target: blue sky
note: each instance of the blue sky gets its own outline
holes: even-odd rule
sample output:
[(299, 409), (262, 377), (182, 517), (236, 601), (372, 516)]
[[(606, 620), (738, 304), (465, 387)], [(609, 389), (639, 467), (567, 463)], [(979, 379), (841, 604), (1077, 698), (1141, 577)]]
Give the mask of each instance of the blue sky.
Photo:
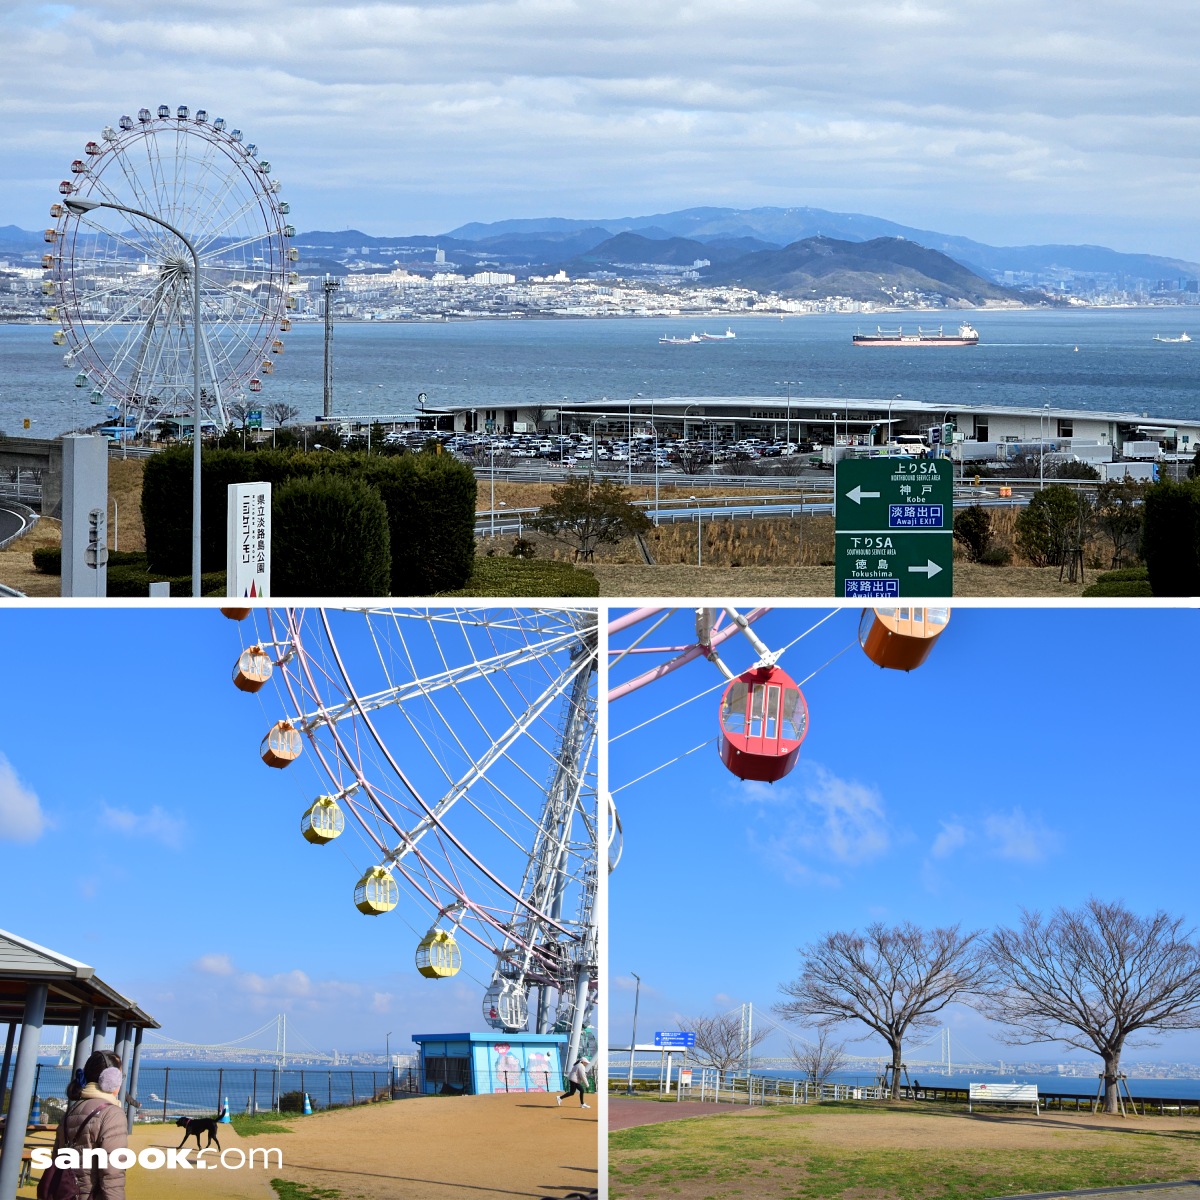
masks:
[(811, 0), (691, 0), (613, 0), (601, 7), (578, 0), (380, 0), (331, 6), (303, 0), (283, 10), (272, 0), (185, 0), (159, 9), (112, 0), (67, 5), (18, 0), (0, 6), (0, 158), (5, 165), (0, 221), (38, 229), (70, 162), (107, 122), (159, 102), (218, 111), (260, 146), (274, 164), (300, 230), (358, 228), (372, 234), (440, 233), (467, 221), (555, 215), (578, 218), (643, 215), (697, 205), (802, 205), (857, 212), (998, 244), (1085, 242), (1200, 260), (1194, 217), (1200, 113), (1195, 6), (1183, 0), (1161, 0), (1151, 8), (1110, 0), (1068, 6), (1013, 0), (1001, 6), (950, 0), (859, 0), (834, 6)]
[[(639, 1042), (693, 1014), (712, 1014), (751, 1000), (764, 1016), (800, 963), (796, 948), (829, 931), (910, 920), (924, 926), (960, 923), (967, 929), (1017, 923), (1021, 906), (1047, 911), (1098, 896), (1148, 914), (1161, 907), (1200, 926), (1200, 909), (1193, 886), (1200, 819), (1196, 811), (1196, 704), (1188, 667), (1200, 642), (1200, 614), (1193, 610), (958, 608), (927, 663), (910, 675), (876, 668), (855, 644), (857, 613), (843, 610), (788, 651), (780, 663), (797, 681), (846, 650), (804, 686), (811, 726), (793, 774), (773, 786), (740, 782), (723, 768), (713, 744), (625, 789), (622, 785), (717, 734), (718, 691), (611, 743), (609, 770), (625, 832), (625, 855), (610, 884), (610, 968), (613, 1040), (628, 1040), (634, 997), (631, 970), (642, 976)], [(611, 737), (721, 682), (716, 667), (700, 660), (612, 705)], [(947, 1018), (959, 1057), (1067, 1059), (1065, 1047), (1012, 1051), (993, 1042), (994, 1029), (961, 1006)], [(789, 642), (831, 610), (776, 609), (753, 627), (773, 650)], [(1200, 1035), (1180, 1035), (1128, 1058), (1200, 1060)], [(691, 642), (692, 613), (685, 609), (646, 642), (658, 646)], [(740, 638), (726, 643), (724, 658), (737, 671), (751, 665), (755, 655)], [(783, 1037), (774, 1034), (762, 1052), (787, 1053)], [(636, 631), (615, 636), (614, 647), (627, 644)], [(631, 676), (627, 658), (613, 677)]]
[[(5, 683), (0, 712), (0, 927), (94, 965), (99, 975), (159, 1019), (171, 1037), (208, 1044), (243, 1035), (283, 1010), (293, 1036), (319, 1048), (383, 1050), (386, 1032), (393, 1048), (405, 1049), (412, 1033), (482, 1027), (481, 1000), (492, 966), (464, 940), (464, 971), (451, 981), (425, 981), (413, 969), (415, 945), (433, 919), (428, 909), (405, 895), (396, 911), (373, 919), (355, 911), (353, 885), (375, 858), (347, 815), (347, 832), (329, 847), (310, 846), (299, 834), (300, 815), (317, 794), (331, 790), (310, 749), (286, 771), (269, 770), (259, 759), (259, 740), (285, 709), (272, 683), (255, 696), (236, 691), (229, 676), (250, 624), (236, 625), (212, 610), (29, 610), (0, 610)], [(442, 782), (412, 732), (390, 743), (416, 785), (435, 797)], [(347, 637), (352, 674), (366, 692), (382, 682), (359, 641)], [(416, 713), (425, 737), (447, 764), (461, 756), (429, 711)], [(473, 829), (471, 849), (512, 877), (514, 859)], [(443, 710), (458, 716), (456, 733), (474, 755), (484, 738), (442, 692)], [(436, 665), (419, 629), (408, 642), (422, 671)], [(545, 754), (524, 758), (516, 758), (544, 776)], [(538, 668), (529, 668), (521, 686), (538, 682)]]

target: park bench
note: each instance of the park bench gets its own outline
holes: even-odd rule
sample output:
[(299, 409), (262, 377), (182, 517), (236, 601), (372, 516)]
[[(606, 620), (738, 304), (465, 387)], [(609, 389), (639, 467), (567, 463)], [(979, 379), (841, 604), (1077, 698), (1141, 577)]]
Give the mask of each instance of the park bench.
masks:
[(1015, 1104), (1031, 1104), (1040, 1116), (1040, 1106), (1037, 1086), (1032, 1084), (980, 1083), (970, 1082), (969, 1087), (969, 1112), (973, 1112), (973, 1105), (984, 1103)]

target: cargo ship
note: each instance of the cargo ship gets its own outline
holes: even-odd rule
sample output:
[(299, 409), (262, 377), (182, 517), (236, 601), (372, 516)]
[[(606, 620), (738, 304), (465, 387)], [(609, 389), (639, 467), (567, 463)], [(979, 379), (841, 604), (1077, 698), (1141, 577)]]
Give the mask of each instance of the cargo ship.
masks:
[(968, 323), (964, 323), (959, 326), (957, 334), (946, 334), (940, 325), (936, 331), (927, 331), (919, 327), (916, 333), (905, 334), (901, 328), (893, 330), (884, 330), (878, 327), (875, 334), (853, 334), (853, 344), (857, 346), (898, 346), (902, 347), (917, 346), (972, 346), (978, 343), (979, 335), (973, 326)]

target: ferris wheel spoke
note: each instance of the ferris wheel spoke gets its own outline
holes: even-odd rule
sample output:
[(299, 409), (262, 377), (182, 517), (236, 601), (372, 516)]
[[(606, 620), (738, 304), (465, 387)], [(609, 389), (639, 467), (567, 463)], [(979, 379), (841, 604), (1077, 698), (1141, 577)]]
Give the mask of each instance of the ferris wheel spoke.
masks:
[[(349, 717), (372, 712), (418, 698), (423, 698), (442, 689), (467, 681), (485, 677), (491, 673), (507, 670), (542, 657), (548, 652), (545, 648), (523, 647), (497, 655), (490, 659), (473, 662), (407, 683), (394, 685), (365, 697), (351, 697), (335, 707), (321, 710), (294, 718), (293, 723), (308, 730), (326, 724), (334, 724)], [(565, 634), (550, 643), (555, 646), (566, 645), (577, 638)]]
[[(439, 821), (438, 826), (440, 831), (462, 856), (520, 906), (525, 904), (523, 898), (504, 881), (482, 863), (444, 823)], [(429, 807), (397, 762), (372, 721), (369, 713), (363, 711), (360, 715), (365, 726), (389, 766), (411, 796), (429, 813)], [(329, 628), (327, 612), (321, 611), (321, 618), (333, 657), (346, 687), (351, 687), (343, 660)], [(565, 934), (567, 930), (559, 924), (558, 929)]]
[[(225, 215), (219, 224), (211, 222), (204, 234), (204, 252), (211, 252), (210, 247), (227, 231), (248, 214), (261, 207), (261, 198), (253, 192), (238, 208)], [(220, 247), (220, 250), (227, 251), (236, 249), (245, 244), (253, 244), (250, 240)], [(264, 232), (257, 235), (258, 241), (268, 237), (270, 233)]]

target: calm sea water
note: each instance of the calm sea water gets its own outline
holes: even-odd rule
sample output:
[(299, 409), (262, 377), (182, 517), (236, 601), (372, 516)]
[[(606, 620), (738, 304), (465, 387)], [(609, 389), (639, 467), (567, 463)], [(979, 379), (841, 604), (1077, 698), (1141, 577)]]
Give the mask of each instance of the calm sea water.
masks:
[[(1065, 1076), (1054, 1074), (999, 1073), (946, 1076), (942, 1074), (916, 1072), (916, 1080), (924, 1087), (948, 1087), (966, 1089), (971, 1082), (1037, 1084), (1040, 1093), (1095, 1096), (1098, 1080), (1095, 1075)], [(1127, 1083), (1134, 1097), (1174, 1098), (1192, 1100), (1200, 1097), (1200, 1079), (1130, 1078)], [(871, 1086), (878, 1082), (877, 1077), (868, 1072), (846, 1071), (835, 1073), (829, 1082), (857, 1086)], [(801, 1078), (796, 1070), (779, 1069), (753, 1072), (753, 1074), (790, 1080)], [(658, 1068), (637, 1067), (634, 1076), (639, 1079), (659, 1079)], [(610, 1068), (610, 1077), (625, 1079), (625, 1067), (614, 1054)]]
[[(430, 404), (467, 401), (483, 407), (506, 407), (631, 396), (785, 395), (781, 381), (794, 380), (792, 395), (887, 399), (897, 394), (951, 408), (970, 402), (1143, 412), (1167, 418), (1200, 417), (1200, 309), (1155, 309), (980, 312), (971, 316), (982, 337), (979, 347), (953, 350), (862, 350), (851, 346), (852, 332), (873, 329), (878, 319), (838, 315), (790, 318), (622, 319), (340, 324), (335, 331), (335, 411), (344, 414), (411, 412), (418, 394), (426, 392)], [(105, 410), (88, 403), (88, 391), (72, 386), (76, 370), (62, 368), (62, 350), (51, 343), (51, 329), (44, 325), (0, 325), (0, 431), (20, 435), (24, 417), (31, 420), (30, 436), (49, 436), (98, 423)], [(322, 409), (322, 327), (297, 323), (258, 400), (294, 403), (308, 420)], [(663, 333), (722, 332), (728, 324), (737, 334), (736, 341), (675, 346), (657, 344)], [(922, 314), (920, 325), (956, 327), (963, 313)], [(1197, 341), (1174, 345), (1154, 344), (1153, 335), (1176, 336), (1187, 330)], [(882, 323), (916, 326), (914, 314)]]

